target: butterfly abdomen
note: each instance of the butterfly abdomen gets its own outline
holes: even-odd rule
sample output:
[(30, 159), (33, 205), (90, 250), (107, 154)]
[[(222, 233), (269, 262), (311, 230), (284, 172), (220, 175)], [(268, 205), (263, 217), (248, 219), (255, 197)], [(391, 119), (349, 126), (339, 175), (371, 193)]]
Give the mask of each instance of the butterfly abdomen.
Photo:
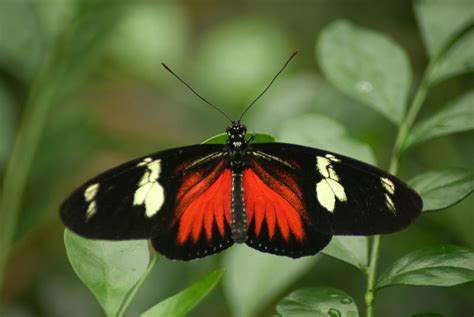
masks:
[(242, 179), (243, 175), (242, 172), (237, 172), (233, 171), (232, 174), (231, 206), (231, 227), (232, 237), (235, 243), (244, 243), (247, 239), (247, 218), (245, 210), (245, 205), (243, 191), (243, 186)]

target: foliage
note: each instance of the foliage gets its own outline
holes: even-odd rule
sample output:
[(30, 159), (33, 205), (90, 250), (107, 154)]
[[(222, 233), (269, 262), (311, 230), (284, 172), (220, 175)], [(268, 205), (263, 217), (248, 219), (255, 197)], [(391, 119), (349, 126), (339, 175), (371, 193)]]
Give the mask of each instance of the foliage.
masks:
[[(398, 161), (403, 150), (432, 138), (460, 131), (474, 129), (472, 92), (457, 99), (438, 113), (412, 127), (432, 82), (469, 69), (472, 55), (466, 53), (474, 43), (474, 37), (466, 33), (473, 27), (474, 5), (470, 4), (461, 12), (463, 8), (443, 2), (441, 6), (435, 6), (434, 2), (419, 0), (415, 5), (431, 57), (430, 64), (405, 116), (406, 99), (411, 83), (411, 73), (407, 56), (397, 44), (382, 34), (357, 27), (345, 21), (333, 22), (322, 31), (317, 44), (317, 58), (326, 77), (334, 86), (371, 107), (399, 126), (398, 134), (390, 168), (392, 174), (398, 171)], [(382, 274), (375, 284), (375, 277), (380, 241), (380, 236), (374, 236), (368, 268), (364, 264), (367, 247), (362, 240), (356, 241), (348, 237), (352, 245), (341, 246), (340, 241), (333, 243), (324, 253), (358, 267), (367, 275), (366, 303), (368, 316), (373, 316), (376, 292), (385, 287), (400, 285), (452, 286), (474, 280), (473, 251), (455, 246), (436, 246), (417, 250), (401, 258)], [(452, 168), (442, 171), (425, 173), (414, 178), (411, 183), (423, 197), (425, 211), (445, 209), (466, 197), (473, 191), (472, 171)], [(282, 300), (275, 309), (282, 316), (296, 314), (331, 315), (328, 310), (334, 303), (334, 299), (326, 295), (332, 290), (318, 289), (300, 289)], [(446, 18), (444, 8), (455, 17), (457, 27), (438, 21)], [(298, 130), (294, 124), (291, 132), (295, 135), (306, 129)], [(357, 315), (357, 310), (351, 314)]]

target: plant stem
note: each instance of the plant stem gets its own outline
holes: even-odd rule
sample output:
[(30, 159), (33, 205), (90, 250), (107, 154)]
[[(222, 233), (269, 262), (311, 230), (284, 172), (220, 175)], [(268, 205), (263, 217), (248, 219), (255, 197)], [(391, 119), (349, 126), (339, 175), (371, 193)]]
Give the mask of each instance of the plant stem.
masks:
[[(401, 123), (399, 127), (390, 162), (389, 171), (393, 176), (398, 173), (399, 163), (405, 142), (408, 136), (409, 131), (415, 121), (416, 117), (420, 110), (426, 98), (429, 88), (428, 77), (434, 64), (435, 59), (433, 59), (425, 70), (422, 80), (418, 88), (405, 118)], [(380, 247), (381, 235), (375, 235), (372, 242), (369, 266), (367, 280), (367, 289), (365, 294), (366, 310), (366, 317), (374, 317), (374, 305), (376, 297), (375, 281)]]
[(370, 257), (370, 261), (369, 265), (367, 281), (367, 291), (365, 295), (365, 299), (367, 312), (367, 317), (373, 317), (374, 312), (375, 292), (374, 290), (376, 271), (378, 261), (379, 251), (381, 236), (376, 234), (373, 239)]
[(160, 257), (156, 252), (153, 257), (149, 263), (145, 271), (135, 285), (127, 295), (117, 313), (117, 317), (122, 317), (128, 308), (133, 299), (136, 295), (138, 291), (141, 287), (143, 283), (146, 279), (158, 261)]

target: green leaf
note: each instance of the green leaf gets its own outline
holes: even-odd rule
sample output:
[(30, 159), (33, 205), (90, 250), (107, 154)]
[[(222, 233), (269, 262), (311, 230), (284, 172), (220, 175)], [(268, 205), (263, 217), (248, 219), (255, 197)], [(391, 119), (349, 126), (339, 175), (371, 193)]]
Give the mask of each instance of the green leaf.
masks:
[(350, 133), (345, 130), (344, 126), (328, 117), (320, 115), (303, 115), (303, 116), (285, 121), (281, 125), (277, 138), (283, 142), (295, 143), (308, 146), (315, 147), (353, 157), (371, 164), (375, 164), (375, 159), (372, 150), (368, 145), (353, 138)]
[[(252, 143), (264, 143), (275, 142), (275, 138), (272, 136), (268, 134), (263, 133), (259, 133), (247, 132), (245, 138), (248, 139), (252, 136), (254, 136)], [(228, 137), (226, 133), (221, 133), (206, 140), (201, 143), (206, 144), (226, 144), (227, 140)]]
[(315, 264), (317, 257), (306, 257), (298, 259), (293, 259), (259, 252), (245, 246), (235, 246), (226, 252), (223, 260), (227, 271), (224, 277), (223, 283), (228, 303), (234, 316), (242, 317), (253, 316), (257, 315), (280, 294), (302, 276)]
[(470, 130), (474, 129), (474, 89), (448, 104), (445, 108), (431, 117), (415, 125), (405, 144), (404, 149), (406, 149), (415, 145), (433, 138), (452, 133)]
[(411, 71), (408, 59), (404, 51), (390, 38), (380, 33), (354, 25), (346, 21), (337, 21), (331, 23), (322, 31), (317, 44), (316, 51), (318, 61), (326, 78), (336, 87), (345, 93), (363, 102), (377, 111), (396, 124), (400, 122), (403, 116), (411, 83)]
[[(245, 122), (247, 126), (252, 128), (257, 127), (263, 131), (273, 134), (279, 129), (282, 122), (294, 117), (309, 113), (315, 113), (328, 116), (337, 120), (349, 129), (363, 130), (368, 125), (379, 119), (379, 115), (375, 112), (367, 111), (366, 106), (350, 97), (343, 94), (327, 82), (324, 78), (317, 75), (303, 72), (304, 73), (286, 74), (275, 82), (274, 87), (267, 92), (257, 106), (253, 107), (245, 116)], [(363, 112), (363, 117), (359, 114)]]
[(295, 316), (302, 317), (328, 317), (337, 317), (341, 316), (350, 317), (355, 317), (359, 316), (357, 307), (352, 297), (340, 290), (327, 287), (309, 287), (305, 288), (302, 288), (293, 292), (281, 300), (278, 304), (276, 310), (281, 317), (291, 317)]
[(366, 272), (368, 265), (368, 241), (367, 237), (363, 236), (333, 236), (333, 237), (330, 243), (327, 247), (323, 249), (322, 253), (328, 256), (332, 257), (350, 264)]
[(474, 252), (468, 249), (456, 246), (446, 245), (428, 247), (415, 251), (404, 256), (397, 261), (381, 275), (376, 285), (376, 289), (398, 285), (414, 285), (437, 286), (452, 286), (472, 281), (474, 280)]
[(456, 1), (434, 0), (415, 0), (415, 11), (425, 45), (430, 56), (435, 56), (450, 40), (453, 36), (467, 24), (474, 19), (474, 1)]
[(445, 54), (441, 60), (437, 62), (429, 74), (429, 82), (432, 84), (449, 78), (458, 75), (474, 71), (474, 54), (472, 53), (474, 50), (474, 31), (471, 31), (456, 42), (450, 50)]
[(461, 201), (474, 191), (474, 171), (460, 168), (452, 168), (443, 170), (428, 172), (417, 176), (408, 182), (421, 196), (423, 200), (423, 211), (433, 211), (447, 208)]
[(443, 315), (436, 313), (418, 313), (420, 314), (415, 314), (411, 316), (413, 317), (443, 317)]
[(176, 317), (185, 316), (217, 285), (223, 275), (224, 271), (220, 270), (209, 274), (184, 290), (173, 296), (164, 300), (148, 310), (140, 316), (147, 317), (171, 316)]
[(132, 288), (146, 270), (149, 260), (149, 253), (147, 241), (143, 240), (125, 241), (112, 241), (94, 240), (86, 239), (76, 235), (69, 230), (65, 230), (64, 236), (64, 240), (68, 257), (71, 264), (75, 272), (79, 278), (91, 291), (95, 296), (107, 315), (115, 315), (129, 290)]

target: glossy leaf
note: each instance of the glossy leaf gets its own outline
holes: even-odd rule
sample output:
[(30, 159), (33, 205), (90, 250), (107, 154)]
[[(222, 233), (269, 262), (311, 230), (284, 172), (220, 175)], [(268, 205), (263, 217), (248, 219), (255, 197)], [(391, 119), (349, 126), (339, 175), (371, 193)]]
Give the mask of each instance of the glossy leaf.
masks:
[(474, 281), (474, 252), (468, 249), (456, 246), (446, 245), (429, 247), (415, 251), (404, 256), (397, 261), (381, 275), (376, 285), (376, 289), (398, 285), (415, 285), (438, 286), (451, 286)]
[(474, 71), (474, 54), (472, 53), (474, 50), (474, 31), (471, 31), (460, 39), (432, 69), (429, 75), (429, 80), (432, 84), (449, 78), (458, 75)]
[(352, 297), (340, 290), (326, 287), (310, 287), (306, 288), (302, 288), (293, 292), (281, 300), (278, 304), (276, 308), (277, 313), (283, 317), (291, 317), (295, 316), (302, 317), (337, 317), (341, 316), (350, 317), (355, 317), (359, 316), (357, 307)]
[(225, 272), (221, 270), (209, 274), (184, 290), (173, 296), (164, 300), (158, 304), (151, 308), (141, 315), (143, 317), (162, 317), (169, 316), (178, 317), (185, 316), (215, 287), (222, 277)]
[(260, 311), (286, 289), (305, 274), (316, 262), (317, 256), (294, 259), (269, 254), (260, 252), (245, 246), (233, 246), (230, 250), (226, 252), (223, 260), (226, 268), (226, 273), (223, 280), (224, 289), (231, 310), (234, 316), (244, 317), (251, 316), (257, 316)]
[(429, 118), (415, 125), (405, 144), (405, 149), (417, 144), (433, 138), (453, 133), (470, 130), (474, 129), (474, 89), (458, 98), (449, 104), (440, 111)]
[(366, 270), (368, 265), (368, 241), (367, 237), (363, 236), (333, 236), (333, 237), (330, 243), (327, 247), (323, 249), (322, 253), (329, 256), (345, 262), (350, 264), (362, 270)]
[[(268, 134), (262, 133), (257, 133), (247, 132), (246, 135), (246, 139), (248, 139), (253, 136), (254, 136), (252, 143), (260, 143), (275, 142), (275, 138), (272, 136)], [(206, 144), (225, 144), (227, 140), (228, 136), (226, 133), (221, 133), (206, 140), (201, 143)]]
[(425, 45), (430, 56), (436, 55), (450, 40), (454, 35), (468, 23), (474, 19), (474, 1), (456, 1), (434, 0), (415, 0), (415, 10), (417, 18), (421, 31)]
[(115, 315), (129, 290), (133, 287), (145, 271), (149, 261), (149, 253), (147, 241), (143, 240), (123, 241), (114, 241), (92, 240), (83, 238), (66, 229), (64, 235), (64, 240), (68, 257), (71, 264), (75, 272), (79, 278), (91, 291), (97, 299), (107, 315)]
[(278, 138), (282, 142), (294, 143), (319, 148), (352, 157), (366, 162), (371, 164), (375, 164), (375, 159), (372, 150), (368, 145), (353, 138), (340, 123), (328, 117), (320, 115), (305, 115), (300, 117), (285, 121), (281, 125), (279, 133), (277, 134)]
[(474, 171), (460, 168), (452, 168), (444, 170), (428, 172), (418, 176), (409, 181), (409, 183), (421, 196), (423, 200), (423, 211), (432, 211), (447, 208), (457, 203), (465, 198), (474, 191)]
[(403, 116), (411, 83), (411, 71), (408, 59), (404, 51), (391, 39), (383, 34), (356, 26), (346, 21), (337, 21), (330, 24), (322, 31), (317, 44), (317, 55), (318, 61), (326, 78), (336, 87), (345, 93), (363, 102), (395, 123), (399, 123)]

